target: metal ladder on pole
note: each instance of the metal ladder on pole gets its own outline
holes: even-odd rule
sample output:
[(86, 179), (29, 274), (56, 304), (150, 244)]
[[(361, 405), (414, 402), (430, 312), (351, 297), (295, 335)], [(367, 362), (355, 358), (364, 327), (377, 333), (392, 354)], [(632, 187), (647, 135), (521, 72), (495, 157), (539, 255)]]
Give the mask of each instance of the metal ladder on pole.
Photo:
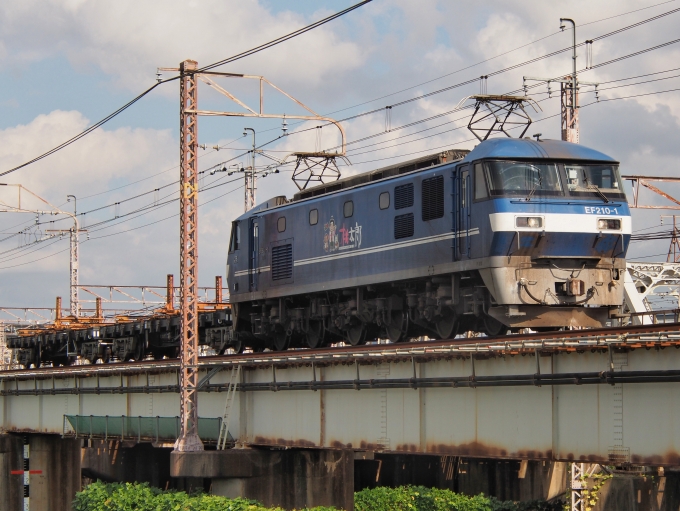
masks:
[(221, 423), (220, 431), (217, 444), (217, 450), (224, 450), (228, 440), (228, 429), (229, 427), (231, 410), (235, 399), (237, 385), (239, 381), (241, 372), (241, 365), (237, 364), (232, 370), (228, 384), (226, 397), (225, 408)]

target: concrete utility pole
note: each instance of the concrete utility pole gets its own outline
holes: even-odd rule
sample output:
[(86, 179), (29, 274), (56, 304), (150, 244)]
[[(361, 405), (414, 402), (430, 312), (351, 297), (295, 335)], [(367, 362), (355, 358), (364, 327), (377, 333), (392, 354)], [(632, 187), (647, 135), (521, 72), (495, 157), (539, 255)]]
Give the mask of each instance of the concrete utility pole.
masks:
[(203, 445), (198, 434), (198, 226), (198, 185), (197, 181), (198, 169), (197, 151), (198, 147), (197, 98), (198, 86), (196, 74), (197, 61), (187, 60), (180, 64), (180, 243), (180, 303), (181, 315), (180, 408), (180, 434), (173, 449), (184, 452), (203, 451)]
[(243, 136), (247, 135), (246, 131), (251, 131), (253, 136), (252, 143), (252, 154), (250, 172), (246, 168), (245, 175), (245, 213), (255, 206), (256, 202), (256, 170), (255, 164), (256, 142), (255, 135), (257, 134), (253, 128), (244, 128)]

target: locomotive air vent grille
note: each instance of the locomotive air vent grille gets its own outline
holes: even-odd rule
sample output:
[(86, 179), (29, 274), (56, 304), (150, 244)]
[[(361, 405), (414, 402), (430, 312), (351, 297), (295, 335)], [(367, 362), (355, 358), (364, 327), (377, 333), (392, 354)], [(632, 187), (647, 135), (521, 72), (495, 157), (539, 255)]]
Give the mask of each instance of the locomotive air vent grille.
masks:
[(272, 280), (278, 280), (288, 279), (292, 278), (293, 259), (292, 254), (292, 244), (287, 244), (278, 246), (272, 247), (271, 254), (271, 264)]
[(414, 232), (414, 217), (413, 213), (410, 213), (402, 215), (396, 216), (394, 220), (394, 235), (395, 239), (405, 238), (413, 236)]
[(422, 185), (422, 221), (428, 221), (434, 219), (440, 218), (444, 216), (444, 182), (442, 175), (423, 180)]
[(414, 206), (413, 205), (414, 199), (414, 194), (413, 183), (402, 185), (395, 187), (395, 209), (400, 209)]

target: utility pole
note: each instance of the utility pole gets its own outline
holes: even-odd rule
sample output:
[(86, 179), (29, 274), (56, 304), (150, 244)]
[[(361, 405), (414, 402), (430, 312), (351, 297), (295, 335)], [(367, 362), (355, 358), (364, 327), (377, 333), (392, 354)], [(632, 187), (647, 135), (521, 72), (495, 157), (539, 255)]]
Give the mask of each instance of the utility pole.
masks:
[(560, 29), (564, 31), (565, 27), (564, 22), (568, 22), (572, 24), (573, 33), (572, 42), (572, 73), (570, 77), (565, 77), (565, 79), (572, 79), (570, 84), (561, 81), (561, 109), (562, 113), (561, 117), (562, 125), (562, 140), (577, 143), (579, 142), (578, 98), (577, 72), (576, 61), (577, 57), (576, 52), (576, 28), (575, 23), (572, 19), (566, 18), (560, 18)]
[[(1, 183), (0, 186), (16, 186), (18, 189), (18, 197), (17, 208), (0, 202), (0, 212), (30, 213), (55, 215), (56, 214), (63, 214), (69, 216), (73, 221), (75, 225), (69, 229), (47, 230), (44, 232), (62, 235), (68, 233), (70, 237), (70, 312), (72, 316), (78, 318), (80, 311), (80, 307), (78, 290), (79, 252), (79, 233), (87, 231), (79, 228), (75, 207), (74, 208), (74, 214), (61, 210), (36, 194), (19, 184), (7, 184)], [(21, 208), (21, 189), (53, 209), (50, 211)], [(69, 195), (67, 198), (73, 197), (75, 202), (75, 196)]]
[(252, 154), (250, 172), (246, 168), (245, 177), (245, 213), (255, 206), (256, 200), (256, 175), (255, 164), (256, 142), (255, 135), (257, 134), (253, 128), (244, 128), (243, 136), (247, 136), (247, 131), (252, 131)]
[(197, 131), (198, 127), (197, 100), (198, 84), (196, 75), (197, 61), (187, 60), (180, 64), (180, 243), (180, 301), (181, 316), (180, 407), (180, 434), (173, 449), (182, 452), (203, 451), (203, 445), (198, 434), (198, 228), (198, 188), (197, 184), (198, 164), (197, 156), (198, 144)]
[(78, 292), (79, 272), (79, 227), (77, 217), (77, 198), (73, 195), (67, 195), (67, 202), (72, 197), (74, 201), (74, 215), (73, 213), (74, 226), (71, 230), (70, 235), (70, 311), (73, 316), (78, 317), (80, 313), (80, 308)]
[(672, 235), (668, 251), (667, 258), (667, 262), (671, 262), (676, 263), (680, 262), (680, 231), (676, 223), (677, 215), (661, 215), (661, 222), (663, 223), (664, 218), (673, 218), (673, 226)]
[(525, 94), (528, 92), (527, 81), (536, 81), (547, 82), (548, 92), (550, 98), (552, 93), (551, 87), (551, 83), (556, 82), (560, 83), (561, 135), (561, 140), (575, 143), (579, 143), (580, 139), (579, 126), (579, 85), (589, 85), (595, 87), (596, 100), (599, 101), (598, 92), (597, 88), (599, 84), (594, 82), (579, 82), (577, 77), (576, 30), (575, 22), (569, 18), (560, 18), (560, 30), (566, 29), (564, 22), (571, 22), (573, 31), (572, 38), (572, 71), (571, 75), (560, 78), (555, 78), (523, 77)]

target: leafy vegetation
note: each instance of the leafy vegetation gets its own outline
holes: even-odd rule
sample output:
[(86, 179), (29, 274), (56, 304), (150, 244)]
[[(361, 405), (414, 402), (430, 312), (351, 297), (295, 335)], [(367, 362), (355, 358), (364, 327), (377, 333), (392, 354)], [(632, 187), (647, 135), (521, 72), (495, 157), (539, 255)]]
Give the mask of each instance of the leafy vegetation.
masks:
[[(73, 511), (284, 511), (280, 508), (265, 508), (256, 501), (239, 498), (234, 499), (204, 494), (190, 495), (184, 492), (165, 491), (151, 487), (147, 484), (127, 483), (109, 483), (95, 482), (76, 495), (73, 505)], [(510, 501), (500, 501), (492, 497), (487, 497), (482, 494), (472, 497), (445, 490), (415, 486), (406, 486), (395, 488), (380, 487), (355, 493), (355, 511), (553, 511), (559, 508), (541, 501), (518, 503)], [(316, 507), (305, 511), (339, 511), (334, 508), (326, 507)]]

